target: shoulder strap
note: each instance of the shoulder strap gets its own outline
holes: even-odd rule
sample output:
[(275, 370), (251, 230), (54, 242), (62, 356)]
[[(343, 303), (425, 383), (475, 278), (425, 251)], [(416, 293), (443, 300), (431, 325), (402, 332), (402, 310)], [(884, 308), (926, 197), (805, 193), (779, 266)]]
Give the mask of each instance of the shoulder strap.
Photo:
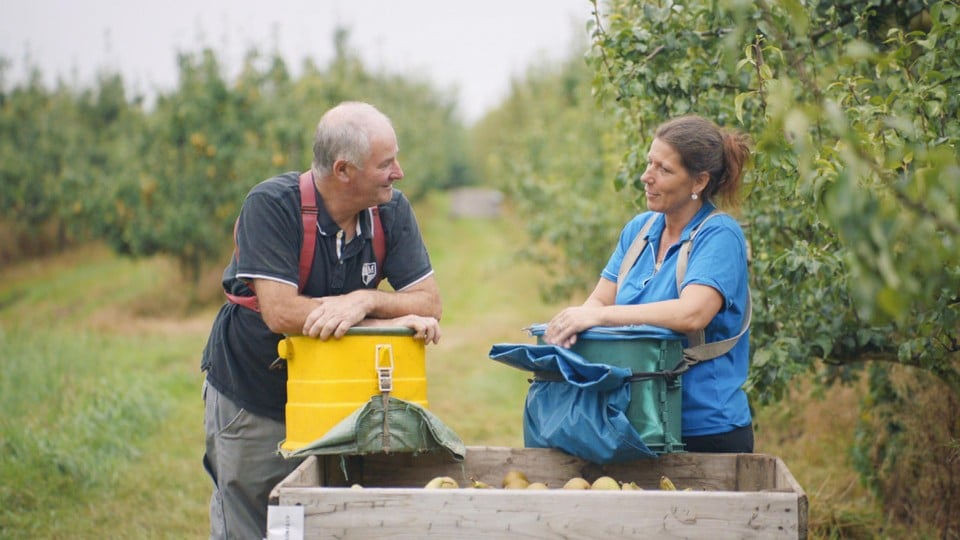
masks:
[(625, 277), (647, 245), (646, 235), (657, 217), (657, 213), (653, 213), (640, 230), (626, 252), (619, 268), (617, 282), (617, 292), (621, 289)]
[(303, 240), (299, 262), (299, 292), (303, 291), (310, 274), (316, 245), (317, 221), (318, 209), (316, 199), (316, 190), (312, 170), (299, 175), (299, 185), (301, 197), (301, 214), (303, 226)]
[[(705, 343), (705, 331), (701, 330), (687, 334), (688, 342), (688, 347), (682, 351), (687, 367), (700, 362), (713, 359), (723, 355), (730, 351), (749, 328), (752, 317), (752, 300), (748, 286), (748, 294), (746, 312), (740, 331), (736, 336), (715, 342)], [(676, 279), (678, 293), (686, 271), (689, 255), (694, 239), (701, 228), (708, 220), (716, 216), (724, 214), (716, 208), (699, 223), (691, 233), (688, 239), (681, 244), (678, 256)]]
[[(315, 252), (318, 209), (312, 171), (308, 171), (301, 174), (299, 178), (299, 187), (301, 198), (300, 208), (303, 227), (303, 241), (299, 261), (299, 279), (298, 290), (302, 292), (309, 277)], [(247, 285), (254, 294), (250, 296), (239, 296), (224, 292), (230, 302), (252, 310), (259, 312), (259, 304), (252, 283)], [(234, 228), (235, 251), (239, 249), (236, 239), (239, 217)]]
[[(300, 289), (302, 293), (311, 270), (316, 242), (317, 220), (318, 211), (312, 171), (308, 171), (300, 176), (301, 204), (301, 212), (304, 230), (304, 240), (301, 250), (299, 269), (300, 269)], [(369, 208), (371, 216), (373, 248), (377, 265), (377, 275), (375, 279), (375, 286), (383, 278), (383, 263), (386, 253), (386, 243), (384, 230), (377, 206), (373, 206)]]
[(716, 358), (725, 354), (730, 351), (747, 331), (750, 325), (752, 317), (752, 303), (751, 294), (748, 288), (748, 293), (746, 315), (740, 330), (736, 336), (719, 341), (708, 343), (702, 343), (702, 330), (700, 334), (701, 343), (689, 346), (683, 350), (683, 356), (688, 367), (698, 363)]
[[(706, 216), (692, 231), (688, 239), (682, 242), (678, 252), (678, 257), (676, 269), (676, 287), (679, 295), (687, 267), (689, 255), (693, 241), (695, 237), (703, 225), (710, 219), (724, 213), (715, 208), (711, 213)], [(689, 347), (693, 347), (701, 345), (705, 341), (704, 330), (701, 330), (687, 334)]]
[(377, 205), (369, 208), (371, 214), (373, 229), (373, 246), (375, 257), (377, 264), (377, 275), (375, 279), (375, 285), (379, 283), (383, 277), (383, 264), (386, 253), (386, 243), (385, 234)]
[[(252, 283), (248, 283), (248, 287), (254, 295), (249, 296), (240, 296), (232, 294), (224, 289), (225, 295), (230, 302), (252, 310), (259, 312), (259, 304)], [(239, 249), (237, 241), (237, 234), (239, 218), (235, 222), (234, 231), (235, 255), (239, 261)]]
[[(312, 171), (308, 171), (301, 174), (299, 178), (299, 186), (301, 198), (301, 204), (300, 208), (303, 227), (303, 239), (299, 261), (299, 285), (298, 290), (302, 293), (310, 274), (315, 253), (318, 215), (318, 210), (315, 187)], [(386, 243), (384, 231), (378, 208), (375, 206), (370, 208), (373, 227), (373, 245), (377, 266), (376, 284), (382, 279), (383, 271), (383, 263), (386, 253)], [(259, 304), (253, 287), (251, 283), (247, 286), (255, 293), (251, 296), (241, 296), (225, 293), (229, 301), (255, 311), (259, 312)], [(235, 223), (234, 233), (235, 249), (239, 249), (236, 241), (237, 223)]]

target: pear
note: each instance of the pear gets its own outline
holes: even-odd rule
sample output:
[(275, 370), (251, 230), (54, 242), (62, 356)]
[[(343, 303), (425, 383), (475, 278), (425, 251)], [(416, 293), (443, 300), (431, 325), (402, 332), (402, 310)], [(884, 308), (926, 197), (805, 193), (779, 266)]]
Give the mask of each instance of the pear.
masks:
[(522, 471), (514, 470), (510, 470), (505, 475), (502, 482), (502, 486), (506, 488), (508, 484), (523, 483), (524, 488), (530, 483), (526, 475)]
[(528, 481), (522, 478), (513, 478), (508, 482), (503, 485), (504, 489), (526, 489), (530, 483)]
[(361, 484), (355, 483), (353, 485), (352, 483), (351, 489), (362, 489), (363, 487)]
[(601, 476), (594, 481), (591, 486), (591, 490), (620, 490), (620, 485), (614, 478), (607, 476)]
[(488, 484), (473, 477), (471, 477), (471, 487), (478, 489), (490, 489), (493, 487)]
[(564, 484), (563, 489), (573, 489), (586, 490), (591, 488), (591, 483), (581, 477), (574, 477), (569, 480)]
[(423, 488), (428, 489), (458, 488), (459, 486), (456, 480), (448, 476), (439, 476), (430, 480)]
[(621, 483), (621, 490), (642, 490), (644, 489), (640, 487), (634, 482), (627, 483), (623, 482), (625, 483)]
[(547, 485), (545, 483), (541, 482), (532, 482), (534, 483), (529, 483), (526, 488), (527, 489), (549, 489)]
[(673, 482), (669, 478), (665, 476), (661, 476), (659, 484), (661, 490), (671, 490), (675, 491), (677, 489)]

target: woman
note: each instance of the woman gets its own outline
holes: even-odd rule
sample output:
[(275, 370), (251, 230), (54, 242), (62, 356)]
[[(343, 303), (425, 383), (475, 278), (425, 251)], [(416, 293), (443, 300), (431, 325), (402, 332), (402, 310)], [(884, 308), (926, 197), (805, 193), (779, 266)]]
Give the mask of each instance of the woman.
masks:
[[(570, 348), (576, 342), (578, 333), (595, 326), (652, 325), (688, 334), (703, 330), (706, 344), (737, 336), (749, 312), (749, 293), (746, 244), (742, 230), (734, 219), (724, 214), (703, 220), (716, 209), (715, 201), (736, 206), (745, 162), (749, 155), (748, 138), (740, 133), (722, 130), (712, 122), (697, 116), (683, 116), (664, 123), (656, 131), (647, 156), (647, 166), (642, 176), (649, 211), (636, 216), (625, 227), (596, 287), (582, 306), (564, 309), (549, 321), (543, 340), (548, 343)], [(744, 389), (749, 361), (749, 336), (747, 332), (727, 354), (693, 365), (683, 376), (682, 433), (686, 451), (694, 452), (753, 452), (752, 418)], [(625, 254), (639, 232), (653, 215), (645, 246), (633, 266), (618, 277)], [(679, 247), (703, 221), (689, 254), (686, 270), (679, 292), (675, 278)]]

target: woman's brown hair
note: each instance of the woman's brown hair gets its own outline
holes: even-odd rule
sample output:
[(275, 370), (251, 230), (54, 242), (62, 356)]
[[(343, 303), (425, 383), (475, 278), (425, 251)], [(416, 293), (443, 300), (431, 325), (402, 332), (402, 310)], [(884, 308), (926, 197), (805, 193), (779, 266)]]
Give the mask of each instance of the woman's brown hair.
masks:
[(710, 178), (706, 187), (700, 195), (714, 203), (717, 198), (723, 202), (723, 206), (735, 208), (739, 206), (739, 191), (741, 186), (744, 167), (750, 153), (750, 136), (736, 130), (722, 129), (711, 121), (696, 115), (676, 117), (660, 125), (655, 132), (655, 138), (670, 145), (680, 155), (682, 164), (691, 176), (706, 171)]

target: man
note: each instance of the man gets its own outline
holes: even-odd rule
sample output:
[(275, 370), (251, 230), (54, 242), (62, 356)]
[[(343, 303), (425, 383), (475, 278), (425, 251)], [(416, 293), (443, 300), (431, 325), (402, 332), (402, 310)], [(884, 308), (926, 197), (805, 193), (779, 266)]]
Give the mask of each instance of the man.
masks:
[[(278, 443), (285, 437), (286, 368), (272, 365), (277, 357), (277, 344), (284, 334), (300, 334), (323, 339), (340, 338), (355, 325), (404, 326), (414, 330), (416, 337), (435, 344), (440, 338), (441, 301), (431, 264), (410, 204), (392, 184), (403, 178), (395, 132), (388, 118), (368, 103), (346, 102), (323, 114), (316, 131), (311, 172), (317, 207), (316, 242), (310, 274), (299, 291), (301, 246), (304, 236), (299, 172), (286, 173), (262, 182), (250, 191), (238, 217), (235, 233), (236, 249), (224, 273), (223, 285), (229, 299), (216, 316), (203, 356), (206, 446), (204, 464), (214, 483), (210, 509), (211, 538), (259, 539), (264, 537), (269, 490), (297, 466), (297, 460), (286, 460), (278, 454)], [(372, 240), (380, 220), (387, 250), (381, 266)], [(393, 291), (376, 290), (377, 274), (389, 280)]]

